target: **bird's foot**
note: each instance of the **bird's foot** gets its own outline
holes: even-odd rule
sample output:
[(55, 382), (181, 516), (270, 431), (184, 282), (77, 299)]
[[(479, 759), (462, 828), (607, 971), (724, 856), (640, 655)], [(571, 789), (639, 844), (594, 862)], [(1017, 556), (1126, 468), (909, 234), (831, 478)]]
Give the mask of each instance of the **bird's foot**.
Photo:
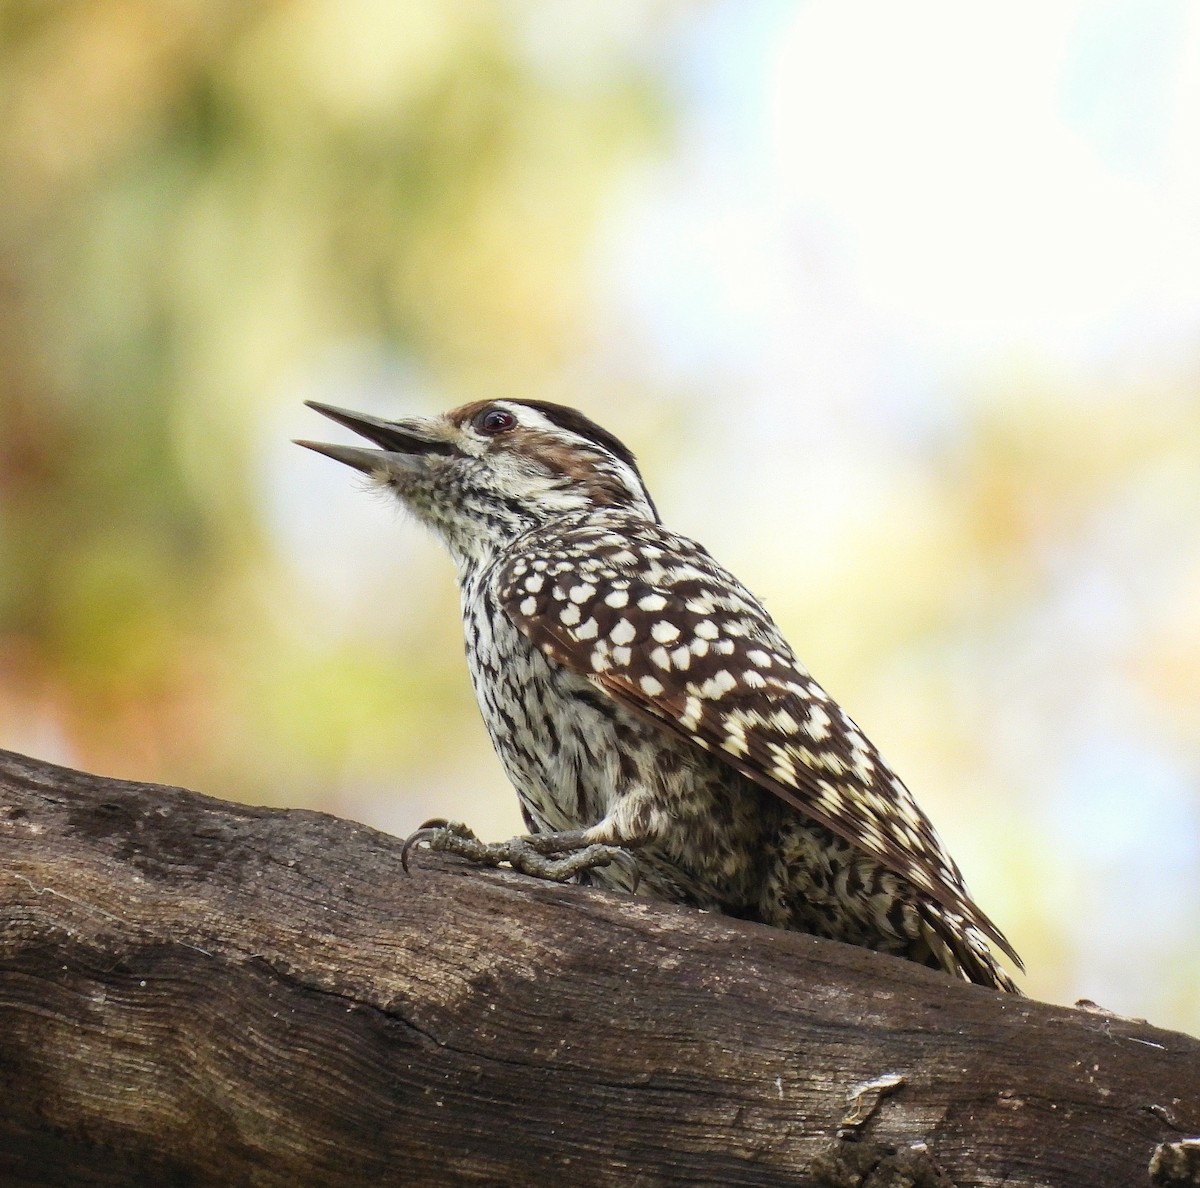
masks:
[(504, 842), (484, 843), (463, 823), (436, 819), (426, 823), (405, 840), (401, 853), (402, 866), (408, 873), (410, 852), (422, 844), (432, 851), (453, 854), (478, 864), (494, 867), (506, 863), (515, 870), (534, 877), (565, 883), (585, 871), (616, 864), (626, 871), (632, 890), (636, 888), (639, 876), (636, 860), (627, 848), (619, 846), (589, 842), (586, 830), (574, 830), (514, 837)]

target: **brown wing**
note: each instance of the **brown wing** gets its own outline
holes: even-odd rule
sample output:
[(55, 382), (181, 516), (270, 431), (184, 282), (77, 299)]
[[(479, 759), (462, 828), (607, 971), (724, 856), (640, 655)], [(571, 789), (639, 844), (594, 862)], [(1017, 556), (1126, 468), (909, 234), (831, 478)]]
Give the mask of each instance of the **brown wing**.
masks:
[(614, 699), (709, 752), (860, 849), (981, 930), (1019, 963), (1004, 935), (970, 899), (959, 871), (910, 793), (854, 723), (806, 672), (761, 604), (699, 546), (656, 525), (624, 517), (619, 524), (594, 523), (562, 532), (546, 531), (530, 536), (527, 548), (497, 575), (494, 588), (501, 605), (517, 628), (556, 662), (587, 678)]

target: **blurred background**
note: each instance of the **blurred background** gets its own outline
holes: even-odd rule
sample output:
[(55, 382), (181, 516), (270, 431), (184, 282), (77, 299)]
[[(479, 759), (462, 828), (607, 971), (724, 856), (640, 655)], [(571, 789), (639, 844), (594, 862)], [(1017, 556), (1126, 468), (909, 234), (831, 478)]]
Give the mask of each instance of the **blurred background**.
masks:
[(300, 405), (307, 397), (394, 416), (517, 394), (577, 404), (633, 446), (669, 525), (699, 538), (769, 604), (800, 656), (881, 747), (937, 824), (979, 899), (1026, 957), (1029, 993), (1065, 1003), (1085, 995), (1116, 1011), (1200, 1034), (1200, 12), (1185, 0), (1020, 0), (998, 7), (945, 2), (560, 0), (10, 0), (0, 3), (0, 746), (108, 774), (175, 783), (250, 802), (318, 807), (403, 834), (431, 815), (458, 816), (492, 839), (521, 828), (514, 799), (479, 721), (467, 680), (451, 566), (435, 543), (344, 468), (288, 444), (292, 436), (347, 438)]

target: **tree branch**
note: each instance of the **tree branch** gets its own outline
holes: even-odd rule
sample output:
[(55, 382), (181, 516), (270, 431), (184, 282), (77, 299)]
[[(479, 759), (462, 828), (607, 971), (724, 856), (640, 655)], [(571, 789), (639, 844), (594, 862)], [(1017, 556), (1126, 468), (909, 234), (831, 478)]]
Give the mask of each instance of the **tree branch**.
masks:
[(549, 885), (419, 852), (413, 877), (401, 873), (397, 839), (317, 812), (247, 808), (178, 789), (102, 779), (0, 751), (0, 1178), (7, 1184), (343, 1185), (392, 1183), (807, 1184), (902, 1182), (933, 1185), (1078, 1185), (1082, 1188), (1147, 1184), (1155, 1146), (1200, 1132), (1200, 1041), (1130, 1020), (1011, 998), (861, 949), (597, 890)]

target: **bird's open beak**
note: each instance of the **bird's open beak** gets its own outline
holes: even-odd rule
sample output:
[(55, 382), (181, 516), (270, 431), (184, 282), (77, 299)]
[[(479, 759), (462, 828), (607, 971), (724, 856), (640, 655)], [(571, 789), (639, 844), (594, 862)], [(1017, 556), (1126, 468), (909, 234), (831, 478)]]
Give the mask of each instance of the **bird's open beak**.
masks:
[(432, 431), (430, 423), (419, 419), (389, 421), (314, 401), (305, 401), (307, 406), (354, 431), (382, 448), (377, 450), (297, 439), (296, 444), (325, 455), (368, 474), (414, 462), (430, 454), (449, 454), (455, 452), (450, 443)]

